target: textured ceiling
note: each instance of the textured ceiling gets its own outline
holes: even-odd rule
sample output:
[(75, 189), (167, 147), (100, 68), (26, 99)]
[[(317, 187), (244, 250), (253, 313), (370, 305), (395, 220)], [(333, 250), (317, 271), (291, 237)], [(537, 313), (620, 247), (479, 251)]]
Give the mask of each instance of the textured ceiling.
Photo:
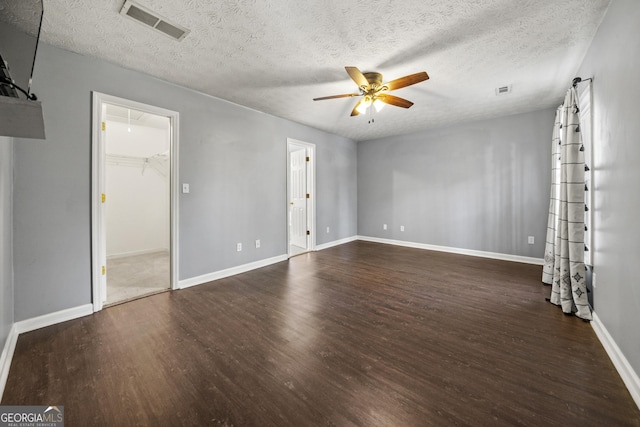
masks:
[[(455, 123), (541, 109), (559, 104), (602, 19), (610, 0), (325, 0), (309, 2), (294, 0), (139, 0), (141, 4), (192, 32), (180, 43), (118, 14), (125, 0), (44, 0), (44, 17), (41, 41), (88, 56), (96, 57), (248, 107), (357, 140), (371, 139)], [(375, 123), (368, 125), (368, 116), (349, 117), (355, 97), (313, 102), (314, 97), (354, 92), (358, 90), (343, 68), (354, 65), (364, 71), (379, 71), (386, 81), (421, 71), (427, 71), (431, 80), (392, 92), (415, 103), (409, 110), (390, 106), (375, 114)], [(26, 0), (0, 0), (0, 20), (25, 28), (26, 16), (33, 15)], [(512, 93), (496, 97), (495, 88), (511, 84)]]

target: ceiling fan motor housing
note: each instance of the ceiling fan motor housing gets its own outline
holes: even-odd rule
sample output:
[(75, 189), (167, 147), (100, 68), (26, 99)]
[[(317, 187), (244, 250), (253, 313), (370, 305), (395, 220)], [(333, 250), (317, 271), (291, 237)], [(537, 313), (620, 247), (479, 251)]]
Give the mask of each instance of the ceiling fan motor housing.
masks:
[(373, 72), (364, 72), (363, 74), (371, 86), (373, 86), (378, 87), (382, 85), (382, 81), (383, 77), (381, 73)]

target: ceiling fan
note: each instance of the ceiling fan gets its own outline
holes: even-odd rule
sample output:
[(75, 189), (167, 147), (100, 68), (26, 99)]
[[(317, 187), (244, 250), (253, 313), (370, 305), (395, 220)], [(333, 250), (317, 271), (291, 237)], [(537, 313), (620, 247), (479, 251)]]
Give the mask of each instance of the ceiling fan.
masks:
[(387, 92), (409, 86), (430, 79), (426, 72), (420, 72), (402, 77), (383, 84), (382, 74), (375, 72), (367, 72), (363, 73), (356, 67), (347, 66), (345, 69), (353, 81), (358, 85), (359, 93), (353, 93), (314, 98), (313, 101), (351, 97), (362, 96), (351, 112), (351, 116), (356, 116), (365, 112), (372, 104), (378, 111), (385, 104), (393, 105), (404, 108), (410, 108), (414, 103), (402, 98), (388, 94)]

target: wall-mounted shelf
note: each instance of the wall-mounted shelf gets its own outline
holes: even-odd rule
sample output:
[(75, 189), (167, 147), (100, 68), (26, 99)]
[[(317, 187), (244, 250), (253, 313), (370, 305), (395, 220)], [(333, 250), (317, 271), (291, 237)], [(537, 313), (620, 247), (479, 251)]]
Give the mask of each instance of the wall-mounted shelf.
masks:
[(33, 101), (4, 96), (0, 96), (0, 136), (40, 139), (45, 139), (45, 135), (43, 114), (41, 102), (37, 101)]

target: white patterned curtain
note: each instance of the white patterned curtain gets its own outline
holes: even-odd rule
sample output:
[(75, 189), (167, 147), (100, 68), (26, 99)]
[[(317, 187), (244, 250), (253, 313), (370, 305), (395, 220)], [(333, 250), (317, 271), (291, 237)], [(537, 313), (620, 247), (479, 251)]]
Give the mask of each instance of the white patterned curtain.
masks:
[(580, 130), (578, 100), (575, 87), (568, 90), (563, 103), (557, 110), (552, 139), (552, 182), (542, 282), (552, 285), (550, 302), (561, 307), (564, 313), (572, 313), (585, 320), (593, 320), (589, 305), (586, 284), (586, 271), (584, 261), (585, 246), (584, 241), (585, 226), (584, 222), (585, 204), (585, 172), (584, 151)]

